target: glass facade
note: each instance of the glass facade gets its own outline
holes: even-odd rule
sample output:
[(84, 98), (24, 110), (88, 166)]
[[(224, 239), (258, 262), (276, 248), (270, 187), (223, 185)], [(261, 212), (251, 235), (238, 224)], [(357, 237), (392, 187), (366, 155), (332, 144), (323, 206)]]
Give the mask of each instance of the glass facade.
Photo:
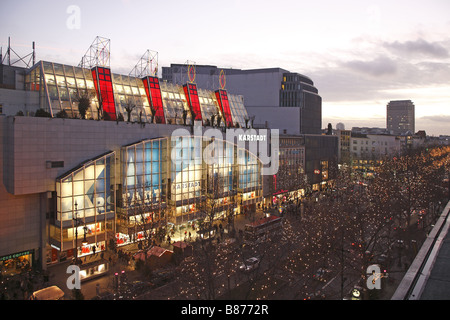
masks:
[[(171, 140), (171, 156), (173, 160), (170, 163), (171, 191), (169, 199), (174, 208), (175, 221), (179, 223), (193, 219), (205, 212), (215, 210), (215, 217), (225, 214), (226, 210), (237, 208), (240, 200), (243, 205), (253, 204), (261, 200), (262, 192), (261, 164), (257, 157), (246, 150), (242, 149), (227, 141), (217, 140), (210, 141), (206, 138), (198, 137), (179, 137)], [(206, 162), (203, 157), (208, 158)]]
[[(165, 114), (168, 124), (183, 124), (183, 110), (189, 111), (189, 107), (188, 107), (186, 98), (182, 87), (170, 83), (162, 82), (161, 85), (161, 91)], [(190, 114), (188, 111), (187, 115), (186, 123), (190, 124), (191, 120)]]
[[(87, 243), (81, 247), (78, 246), (79, 256), (90, 253), (93, 245), (97, 246), (98, 251), (104, 250), (107, 231), (113, 231), (115, 215), (115, 197), (113, 192), (115, 184), (115, 152), (111, 152), (91, 160), (87, 161), (71, 171), (60, 177), (56, 180), (57, 206), (56, 215), (54, 224), (50, 226), (50, 234), (51, 242), (62, 251), (76, 247), (75, 233), (78, 233), (78, 239), (87, 239)], [(80, 240), (77, 245), (81, 245)]]
[(218, 218), (230, 212), (239, 213), (256, 206), (256, 203), (262, 201), (262, 164), (255, 155), (230, 142), (201, 136), (185, 136), (181, 137), (165, 137), (140, 141), (120, 148), (119, 160), (117, 164), (114, 151), (85, 162), (56, 180), (56, 195), (57, 207), (55, 219), (50, 225), (50, 243), (52, 247), (48, 255), (54, 262), (58, 255), (56, 251), (63, 252), (69, 257), (74, 255), (74, 248), (78, 248), (78, 257), (105, 250), (107, 241), (115, 236), (116, 244), (120, 246), (142, 240), (149, 240), (157, 231), (161, 227), (171, 223), (178, 225), (200, 218)]
[(239, 127), (244, 128), (245, 126), (245, 119), (248, 118), (248, 114), (246, 109), (244, 105), (244, 101), (243, 96), (239, 95), (236, 95), (228, 94), (228, 99), (232, 117), (234, 124), (239, 124)]
[(113, 74), (113, 85), (116, 107), (117, 111), (124, 116), (124, 119), (127, 120), (128, 113), (127, 108), (131, 109), (130, 116), (130, 121), (134, 122), (140, 119), (145, 122), (150, 122), (150, 117), (151, 113), (143, 82), (138, 78), (117, 74)]
[[(203, 122), (206, 125), (215, 125), (217, 122), (217, 115), (221, 115), (220, 114), (218, 107), (217, 101), (212, 91), (205, 90), (201, 89), (198, 89), (198, 93), (199, 101), (201, 106)], [(223, 118), (220, 124), (222, 126), (224, 125)], [(212, 122), (214, 119), (214, 123)]]
[(72, 66), (42, 61), (31, 70), (38, 69), (42, 76), (40, 86), (43, 87), (41, 103), (41, 107), (49, 112), (53, 116), (57, 116), (58, 112), (65, 110), (70, 117), (79, 117), (78, 104), (78, 99), (84, 96), (89, 97), (91, 105), (86, 114), (87, 119), (92, 118), (96, 119), (97, 116), (98, 100), (95, 90), (95, 84), (90, 70)]
[[(130, 122), (136, 122), (140, 121), (148, 123), (191, 124), (190, 107), (195, 112), (197, 120), (202, 120), (203, 125), (212, 125), (212, 117), (217, 124), (217, 115), (221, 116), (221, 127), (227, 122), (228, 126), (245, 126), (245, 120), (248, 116), (243, 101), (243, 97), (230, 94), (226, 94), (226, 99), (219, 97), (212, 91), (197, 88), (195, 83), (187, 83), (185, 87), (165, 82), (160, 83), (158, 78), (149, 76), (142, 79), (130, 76), (113, 73), (107, 68), (97, 67), (89, 69), (44, 61), (40, 61), (30, 69), (26, 76), (25, 84), (27, 90), (40, 92), (40, 107), (50, 113), (52, 117), (57, 117), (59, 112), (64, 110), (70, 118), (80, 118), (78, 107), (78, 102), (81, 97), (88, 97), (91, 106), (86, 112), (86, 119), (101, 119), (114, 120), (121, 115), (128, 122), (128, 113)], [(220, 103), (225, 103), (222, 109)], [(225, 106), (228, 101), (229, 107)]]
[(146, 238), (147, 232), (155, 227), (162, 217), (167, 204), (167, 138), (147, 140), (138, 143), (123, 147), (121, 151), (121, 182), (118, 197), (118, 207), (117, 211), (118, 221), (118, 230), (116, 237), (119, 244), (124, 244)]

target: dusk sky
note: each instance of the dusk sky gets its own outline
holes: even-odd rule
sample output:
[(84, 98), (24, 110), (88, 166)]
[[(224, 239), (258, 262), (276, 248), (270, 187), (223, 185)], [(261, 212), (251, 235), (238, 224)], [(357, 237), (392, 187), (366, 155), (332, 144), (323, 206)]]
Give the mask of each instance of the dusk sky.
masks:
[(386, 104), (391, 100), (412, 100), (416, 107), (416, 130), (425, 130), (430, 135), (450, 134), (450, 0), (411, 1), (360, 1), (352, 0), (330, 1), (308, 1), (288, 0), (271, 1), (235, 0), (227, 1), (201, 0), (179, 1), (136, 1), (132, 0), (112, 1), (15, 1), (3, 0), (0, 5), (0, 44), (5, 55), (9, 35), (13, 50), (24, 55), (31, 52), (31, 42), (36, 42), (36, 59), (77, 65), (97, 35), (111, 39), (111, 69), (116, 73), (128, 74), (147, 49), (158, 52), (160, 73), (162, 66), (189, 61), (226, 68), (248, 69), (278, 67), (303, 74), (311, 78), (322, 97), (322, 128), (331, 122), (334, 128), (338, 122), (343, 122), (348, 130), (353, 126), (386, 127)]

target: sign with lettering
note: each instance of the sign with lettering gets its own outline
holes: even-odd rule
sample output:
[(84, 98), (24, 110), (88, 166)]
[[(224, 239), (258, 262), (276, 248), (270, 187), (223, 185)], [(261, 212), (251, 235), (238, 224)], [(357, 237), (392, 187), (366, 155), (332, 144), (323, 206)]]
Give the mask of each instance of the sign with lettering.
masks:
[(33, 250), (26, 250), (28, 251), (24, 251), (12, 254), (7, 255), (0, 257), (0, 261), (5, 261), (10, 259), (14, 259), (19, 257), (31, 254), (35, 251)]

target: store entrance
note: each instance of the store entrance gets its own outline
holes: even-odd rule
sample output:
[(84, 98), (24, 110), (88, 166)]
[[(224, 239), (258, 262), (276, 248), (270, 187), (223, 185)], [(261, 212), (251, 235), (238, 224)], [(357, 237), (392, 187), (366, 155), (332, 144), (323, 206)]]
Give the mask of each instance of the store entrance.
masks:
[(0, 257), (0, 271), (3, 276), (7, 275), (11, 275), (20, 274), (27, 271), (32, 268), (34, 250), (28, 250), (30, 251), (25, 251), (12, 254)]

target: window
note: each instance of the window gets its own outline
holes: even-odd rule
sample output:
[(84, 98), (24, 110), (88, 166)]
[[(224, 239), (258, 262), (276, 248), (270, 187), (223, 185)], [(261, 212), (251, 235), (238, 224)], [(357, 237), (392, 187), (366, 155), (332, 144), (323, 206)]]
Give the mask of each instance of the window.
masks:
[[(114, 211), (114, 204), (110, 186), (113, 184), (113, 172), (111, 169), (111, 165), (114, 160), (114, 152), (98, 158), (88, 161), (79, 167), (68, 173), (56, 181), (57, 198), (57, 221), (72, 221), (75, 210), (79, 217), (88, 217), (109, 212)], [(64, 161), (54, 161), (49, 163), (51, 167), (64, 167)]]

